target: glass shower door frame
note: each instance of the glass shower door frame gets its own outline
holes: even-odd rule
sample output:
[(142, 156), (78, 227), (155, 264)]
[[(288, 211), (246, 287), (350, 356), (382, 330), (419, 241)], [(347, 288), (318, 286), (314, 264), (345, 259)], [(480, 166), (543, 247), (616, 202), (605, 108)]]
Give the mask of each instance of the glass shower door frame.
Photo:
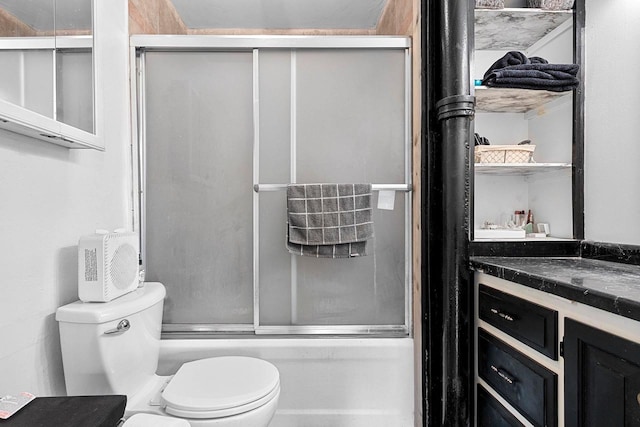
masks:
[[(265, 37), (243, 36), (131, 36), (131, 48), (132, 74), (133, 137), (138, 141), (138, 150), (133, 149), (132, 154), (139, 173), (133, 173), (133, 210), (132, 221), (135, 229), (140, 230), (142, 259), (144, 264), (146, 250), (144, 225), (146, 213), (145, 198), (145, 149), (146, 141), (145, 128), (144, 57), (146, 51), (223, 51), (228, 50), (253, 52), (253, 58), (253, 267), (253, 324), (163, 324), (163, 332), (186, 334), (233, 334), (342, 335), (406, 336), (411, 334), (412, 278), (412, 216), (411, 201), (412, 197), (411, 144), (411, 54), (410, 41), (407, 37), (367, 36), (269, 36)], [(296, 138), (295, 49), (400, 49), (404, 51), (405, 64), (404, 125), (404, 182), (393, 184), (385, 183), (373, 184), (373, 191), (386, 190), (403, 192), (405, 214), (404, 241), (404, 323), (387, 325), (265, 325), (260, 322), (260, 215), (259, 197), (262, 192), (283, 191), (288, 183), (260, 183), (260, 105), (259, 94), (260, 52), (269, 49), (292, 49), (291, 74), (292, 83), (291, 106), (290, 183), (296, 183)], [(295, 321), (296, 280), (292, 280), (291, 298), (292, 321)], [(292, 277), (295, 272), (297, 261), (295, 255), (291, 255)]]

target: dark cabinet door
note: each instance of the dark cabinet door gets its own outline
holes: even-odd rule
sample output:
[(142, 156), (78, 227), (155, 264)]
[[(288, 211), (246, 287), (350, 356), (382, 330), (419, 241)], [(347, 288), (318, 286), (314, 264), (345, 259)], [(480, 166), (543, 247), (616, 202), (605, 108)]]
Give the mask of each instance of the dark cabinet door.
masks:
[(522, 423), (518, 421), (515, 417), (484, 389), (481, 385), (477, 385), (477, 427), (523, 427)]
[(566, 427), (601, 427), (623, 427), (640, 426), (640, 344), (632, 342), (572, 320), (565, 319), (565, 423)]

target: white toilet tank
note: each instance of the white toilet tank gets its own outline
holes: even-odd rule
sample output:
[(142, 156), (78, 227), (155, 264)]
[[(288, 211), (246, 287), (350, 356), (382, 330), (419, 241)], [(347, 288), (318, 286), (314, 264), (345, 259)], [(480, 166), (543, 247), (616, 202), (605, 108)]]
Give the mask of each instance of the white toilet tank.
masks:
[(56, 313), (56, 319), (59, 323), (65, 382), (68, 395), (117, 394), (131, 395), (137, 391), (154, 376), (158, 363), (163, 304), (166, 291), (161, 283), (145, 283), (143, 287), (109, 302), (86, 302), (77, 301), (59, 308)]

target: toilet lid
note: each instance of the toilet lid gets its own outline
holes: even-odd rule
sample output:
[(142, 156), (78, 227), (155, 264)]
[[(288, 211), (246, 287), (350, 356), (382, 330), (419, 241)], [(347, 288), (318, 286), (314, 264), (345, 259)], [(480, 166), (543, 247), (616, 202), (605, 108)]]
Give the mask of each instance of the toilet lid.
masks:
[(259, 401), (268, 401), (279, 387), (279, 374), (277, 368), (268, 362), (255, 358), (236, 356), (203, 359), (183, 364), (161, 394), (167, 408), (167, 412), (196, 413), (207, 413), (207, 417), (215, 417), (217, 411), (228, 416), (232, 413), (240, 413), (254, 408)]

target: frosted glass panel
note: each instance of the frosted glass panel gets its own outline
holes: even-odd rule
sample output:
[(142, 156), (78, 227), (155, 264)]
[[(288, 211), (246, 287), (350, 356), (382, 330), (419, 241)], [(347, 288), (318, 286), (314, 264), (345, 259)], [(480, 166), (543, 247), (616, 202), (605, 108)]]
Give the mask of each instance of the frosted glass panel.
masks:
[(26, 51), (14, 50), (0, 51), (0, 98), (14, 104), (51, 118), (53, 117), (53, 54), (51, 50), (30, 50)]
[(57, 82), (56, 90), (57, 94), (57, 120), (86, 131), (93, 133), (94, 129), (93, 122), (93, 100), (92, 55), (91, 49), (60, 50), (56, 52)]
[(291, 256), (285, 247), (286, 231), (286, 191), (260, 193), (260, 220), (259, 224), (260, 254), (259, 272), (260, 292), (260, 323), (264, 325), (290, 325), (292, 320), (291, 315)]
[[(93, 22), (92, 16), (93, 0), (55, 0), (55, 16), (57, 84), (56, 88), (57, 120), (90, 133), (94, 133), (94, 125), (93, 50), (92, 46)], [(75, 36), (86, 37), (87, 46), (81, 48), (68, 48), (67, 43)]]
[[(405, 281), (405, 231), (404, 193), (396, 193), (396, 209), (392, 211), (374, 209), (375, 238), (373, 244), (375, 249), (371, 255), (362, 258), (342, 259), (322, 259), (289, 255), (285, 247), (285, 227), (286, 210), (285, 193), (265, 193), (260, 196), (260, 325), (404, 325)], [(377, 192), (374, 192), (374, 206), (377, 202)], [(297, 273), (291, 274), (292, 262)]]
[(146, 262), (148, 280), (160, 281), (166, 285), (168, 294), (165, 304), (164, 323), (253, 323), (252, 258), (252, 154), (253, 132), (252, 93), (252, 53), (241, 52), (148, 52), (146, 56)]
[(297, 52), (297, 167), (298, 173), (297, 182), (349, 182), (404, 183), (405, 129), (405, 52), (401, 50), (379, 50), (346, 49), (342, 50), (302, 50)]
[(290, 178), (291, 104), (291, 54), (290, 50), (282, 51), (261, 50), (259, 56), (259, 65), (260, 75), (259, 79), (260, 117), (260, 183), (288, 183)]
[(3, 65), (0, 69), (0, 99), (2, 99), (17, 105), (24, 106), (24, 101), (21, 95), (22, 81), (23, 81), (21, 69), (22, 59), (24, 54), (23, 52), (12, 50), (8, 50), (4, 51), (0, 51), (0, 61)]
[[(373, 254), (359, 258), (334, 260), (305, 257), (297, 257), (297, 325), (324, 325), (328, 324), (341, 325), (357, 324), (372, 325), (404, 325), (405, 278), (404, 249), (404, 200), (403, 193), (397, 199), (395, 211), (374, 210), (375, 237)], [(377, 200), (377, 193), (374, 193), (374, 204)]]

